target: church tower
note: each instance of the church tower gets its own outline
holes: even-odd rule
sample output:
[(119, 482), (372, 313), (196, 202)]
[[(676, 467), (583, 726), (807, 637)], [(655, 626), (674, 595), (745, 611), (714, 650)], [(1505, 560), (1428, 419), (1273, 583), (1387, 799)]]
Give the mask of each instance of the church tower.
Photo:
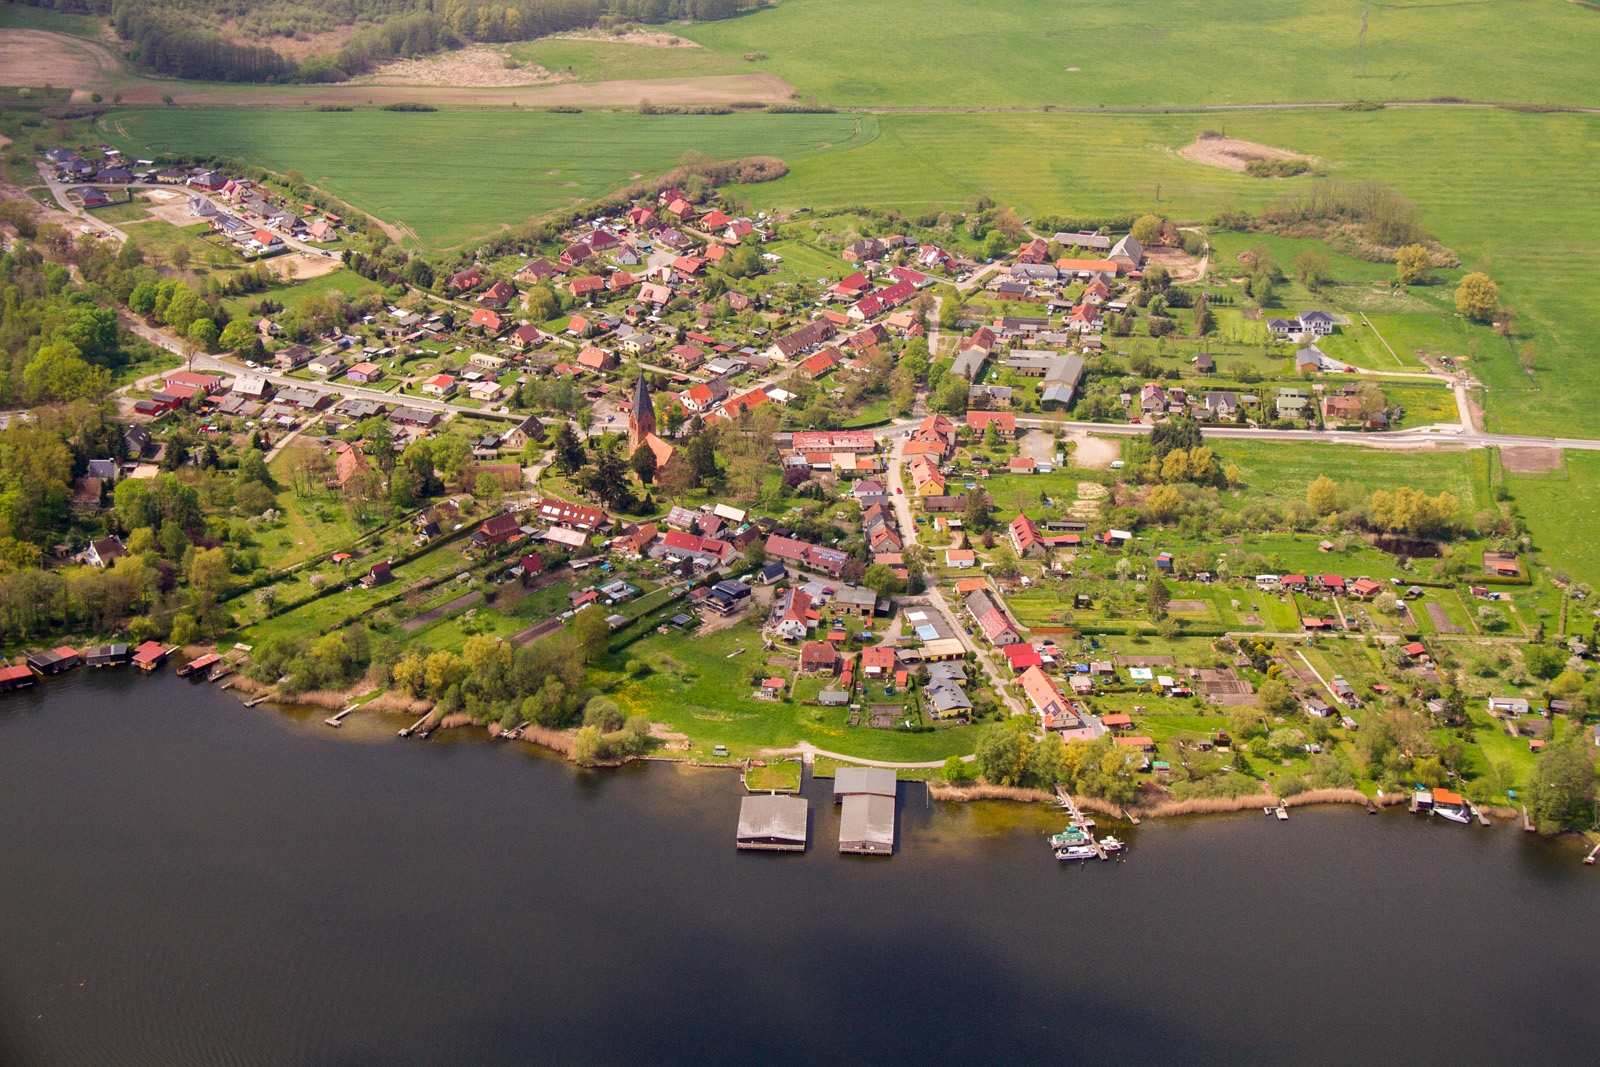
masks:
[(628, 448), (630, 455), (650, 436), (656, 434), (657, 426), (651, 395), (642, 368), (635, 383), (632, 402), (628, 416)]

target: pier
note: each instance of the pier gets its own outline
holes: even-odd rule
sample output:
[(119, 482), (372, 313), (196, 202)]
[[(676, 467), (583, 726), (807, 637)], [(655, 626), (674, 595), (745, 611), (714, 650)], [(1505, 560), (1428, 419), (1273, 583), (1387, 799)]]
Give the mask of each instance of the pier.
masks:
[(430, 713), (425, 714), (409, 727), (403, 728), (398, 732), (398, 736), (404, 738), (415, 735), (426, 738), (427, 734), (419, 732), (422, 727), (429, 717)]
[(354, 702), (334, 715), (324, 720), (326, 725), (335, 728), (341, 727), (342, 723), (342, 719), (356, 709), (359, 705)]
[[(1070, 794), (1059, 782), (1056, 786), (1056, 793), (1060, 803), (1071, 813), (1071, 826), (1078, 828), (1082, 831), (1084, 839), (1083, 843), (1092, 848), (1099, 859), (1108, 860), (1112, 857), (1104, 845), (1092, 834), (1088, 833), (1088, 829), (1094, 826), (1094, 822), (1083, 814)], [(1133, 824), (1137, 825), (1138, 820), (1130, 817), (1124, 807), (1124, 815), (1128, 817)], [(1056, 847), (1054, 838), (1051, 838), (1052, 848)]]

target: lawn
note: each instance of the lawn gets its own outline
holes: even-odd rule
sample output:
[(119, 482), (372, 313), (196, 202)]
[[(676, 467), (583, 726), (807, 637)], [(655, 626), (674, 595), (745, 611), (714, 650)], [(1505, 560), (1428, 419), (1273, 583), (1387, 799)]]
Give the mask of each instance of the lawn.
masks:
[(764, 676), (783, 672), (765, 665), (765, 657), (758, 632), (746, 622), (721, 631), (688, 639), (675, 630), (663, 636), (652, 632), (612, 652), (606, 665), (619, 670), (627, 660), (640, 660), (652, 668), (650, 673), (622, 684), (611, 694), (627, 714), (642, 713), (700, 741), (727, 744), (736, 755), (750, 755), (768, 747), (785, 747), (805, 739), (823, 749), (865, 758), (918, 763), (971, 752), (975, 741), (975, 728), (965, 727), (918, 733), (844, 726), (844, 710), (806, 706), (795, 702), (761, 700), (752, 696), (751, 672), (758, 668)]
[(527, 218), (594, 199), (643, 175), (660, 174), (691, 149), (722, 159), (773, 154), (792, 163), (822, 151), (842, 149), (872, 135), (874, 120), (848, 115), (778, 115), (743, 113), (721, 116), (647, 116), (630, 113), (556, 114), (515, 110), (408, 114), (373, 111), (341, 113), (233, 110), (218, 112), (187, 110), (118, 112), (107, 124), (107, 135), (132, 155), (166, 151), (223, 153), (279, 171), (298, 170), (311, 182), (408, 231), (414, 244), (433, 249), (451, 247)]
[(117, 227), (124, 231), (146, 255), (147, 260), (159, 265), (170, 262), (174, 249), (184, 247), (189, 255), (189, 269), (197, 273), (203, 273), (208, 269), (237, 268), (246, 262), (230, 247), (220, 240), (205, 240), (206, 235), (212, 232), (206, 223), (180, 228), (160, 219), (150, 219), (145, 221), (119, 222)]
[[(779, 75), (807, 95), (841, 106), (1063, 106), (1176, 105), (1339, 100), (1422, 100), (1446, 94), (1472, 99), (1600, 104), (1600, 86), (1592, 77), (1592, 57), (1600, 52), (1600, 21), (1579, 5), (1559, 2), (1371, 6), (1363, 61), (1356, 73), (1362, 6), (1331, 0), (1227, 0), (1202, 6), (1177, 0), (1156, 0), (1133, 10), (1113, 0), (1093, 0), (1054, 9), (1019, 0), (996, 0), (979, 8), (956, 0), (888, 0), (865, 7), (842, 0), (788, 0), (744, 17), (690, 27), (685, 35), (731, 58), (759, 50), (771, 58), (748, 66)], [(932, 56), (960, 58), (956, 63), (927, 61)]]
[(119, 224), (146, 220), (150, 217), (149, 202), (138, 198), (131, 201), (115, 203), (92, 211), (93, 217), (105, 223)]
[(1395, 425), (1402, 427), (1411, 427), (1439, 423), (1458, 423), (1460, 419), (1453, 390), (1443, 385), (1403, 384), (1389, 381), (1379, 383), (1387, 400), (1404, 408), (1403, 415)]
[[(382, 287), (350, 270), (342, 268), (320, 276), (291, 284), (275, 285), (259, 292), (224, 300), (224, 307), (234, 316), (241, 315), (264, 299), (270, 298), (290, 309), (295, 308), (308, 297), (314, 295), (325, 295), (330, 291), (337, 291), (351, 301), (367, 292), (382, 292)], [(307, 380), (320, 380), (313, 377)]]

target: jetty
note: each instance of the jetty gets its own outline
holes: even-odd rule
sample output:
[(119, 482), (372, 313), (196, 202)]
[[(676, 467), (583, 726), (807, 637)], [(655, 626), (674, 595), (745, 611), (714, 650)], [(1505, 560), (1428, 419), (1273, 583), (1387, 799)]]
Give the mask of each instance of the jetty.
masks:
[(775, 794), (749, 795), (741, 799), (737, 839), (737, 847), (742, 850), (805, 852), (808, 842), (809, 803), (801, 797)]
[(252, 708), (270, 699), (273, 695), (269, 693), (251, 699), (245, 702), (244, 706), (247, 708)]
[(430, 713), (425, 714), (409, 727), (403, 728), (398, 731), (398, 736), (404, 738), (415, 735), (426, 738), (427, 734), (419, 732), (421, 728), (428, 719)]
[(356, 709), (359, 705), (354, 702), (334, 715), (324, 720), (326, 725), (335, 728), (339, 728), (342, 724), (342, 719)]
[(1583, 863), (1587, 865), (1594, 865), (1596, 862), (1596, 857), (1600, 852), (1600, 843), (1597, 843), (1594, 847), (1585, 857)]
[[(1071, 818), (1068, 828), (1060, 834), (1053, 835), (1048, 839), (1052, 849), (1057, 851), (1057, 859), (1062, 858), (1059, 850), (1074, 846), (1091, 848), (1100, 860), (1109, 860), (1111, 855), (1107, 848), (1089, 832), (1095, 825), (1094, 821), (1083, 814), (1068, 791), (1059, 782), (1056, 786), (1056, 792), (1059, 802), (1069, 811)], [(1137, 824), (1138, 819), (1132, 819), (1133, 824)]]

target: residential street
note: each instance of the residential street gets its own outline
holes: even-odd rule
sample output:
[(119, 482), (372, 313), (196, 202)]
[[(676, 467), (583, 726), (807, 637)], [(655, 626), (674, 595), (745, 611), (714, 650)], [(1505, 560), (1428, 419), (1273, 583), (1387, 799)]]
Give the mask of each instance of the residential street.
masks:
[[(900, 597), (901, 604), (925, 601), (943, 614), (956, 636), (967, 650), (976, 654), (977, 663), (988, 677), (992, 688), (1013, 714), (1028, 714), (1020, 700), (1006, 691), (1006, 681), (971, 634), (967, 633), (961, 619), (959, 606), (953, 610), (936, 584), (929, 584), (925, 593), (918, 597)], [(901, 459), (905, 436), (896, 438), (888, 463), (887, 471), (890, 493), (905, 545), (918, 543), (918, 530), (904, 487)]]

